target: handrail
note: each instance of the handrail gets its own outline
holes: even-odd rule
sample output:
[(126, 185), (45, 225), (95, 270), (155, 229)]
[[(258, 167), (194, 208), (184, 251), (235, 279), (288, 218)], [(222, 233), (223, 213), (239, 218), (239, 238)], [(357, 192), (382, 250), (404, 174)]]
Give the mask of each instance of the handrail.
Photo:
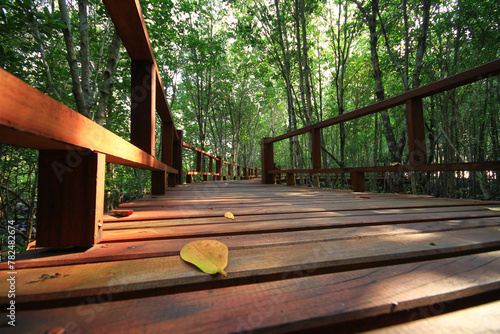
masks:
[[(227, 162), (220, 157), (217, 157), (207, 152), (183, 142), (182, 146), (197, 153), (196, 160), (196, 171), (184, 171), (183, 174), (186, 175), (186, 183), (192, 183), (193, 179), (192, 178), (193, 175), (203, 175), (203, 181), (208, 181), (208, 176), (212, 176), (214, 180), (225, 180), (229, 177), (233, 177), (233, 179), (239, 178), (245, 180), (257, 178), (259, 177), (258, 172), (259, 168), (249, 167)], [(205, 156), (209, 159), (208, 172), (202, 172), (203, 157)], [(237, 168), (237, 173), (233, 175), (232, 170), (233, 166)], [(223, 166), (227, 165), (227, 173), (223, 174)], [(216, 161), (216, 172), (213, 171), (213, 161)], [(243, 170), (243, 174), (239, 173)]]
[[(500, 74), (500, 58), (479, 66), (399, 95), (335, 117), (271, 138), (262, 138), (261, 142), (262, 152), (262, 182), (268, 184), (274, 183), (276, 179), (275, 174), (287, 173), (287, 184), (291, 185), (295, 184), (294, 173), (351, 173), (354, 191), (365, 191), (365, 185), (364, 172), (415, 171), (436, 171), (463, 170), (472, 171), (500, 169), (500, 161), (438, 164), (428, 164), (426, 147), (425, 128), (422, 99), (427, 97), (475, 82), (488, 77)], [(359, 118), (389, 109), (403, 104), (406, 105), (406, 114), (410, 165), (381, 166), (359, 167), (321, 168), (321, 140), (320, 129)], [(274, 162), (274, 152), (273, 143), (306, 133), (311, 133), (312, 139), (312, 169), (276, 169)]]
[[(152, 194), (164, 194), (167, 186), (174, 186), (179, 183), (182, 172), (182, 131), (176, 130), (150, 43), (139, 2), (135, 0), (104, 0), (111, 18), (132, 60), (131, 117), (131, 138), (129, 142), (44, 94), (0, 68), (0, 142), (39, 150), (39, 176), (37, 214), (37, 245), (51, 247), (90, 246), (100, 241), (102, 232), (105, 174), (105, 162), (115, 163), (152, 170)], [(155, 115), (157, 111), (162, 121), (162, 160), (155, 159)]]

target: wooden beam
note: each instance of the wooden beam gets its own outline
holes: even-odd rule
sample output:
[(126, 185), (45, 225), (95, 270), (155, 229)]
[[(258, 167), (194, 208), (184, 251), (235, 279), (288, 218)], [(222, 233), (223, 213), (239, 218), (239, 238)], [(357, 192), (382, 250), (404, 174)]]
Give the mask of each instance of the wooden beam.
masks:
[(425, 134), (425, 124), (423, 112), (422, 98), (414, 98), (406, 101), (406, 113), (408, 132), (409, 159), (412, 166), (419, 166), (427, 163), (426, 141)]
[[(177, 169), (178, 173), (175, 175), (169, 176), (169, 187), (173, 187), (177, 184), (182, 184), (183, 180), (182, 181), (183, 169), (182, 163), (183, 153), (183, 130), (175, 130), (178, 139), (174, 138), (173, 153), (173, 159), (172, 166)], [(175, 181), (174, 179), (175, 176)]]
[(489, 161), (485, 162), (458, 163), (442, 164), (424, 164), (419, 166), (405, 165), (383, 166), (354, 167), (336, 168), (305, 169), (291, 169), (273, 170), (267, 173), (277, 174), (290, 172), (301, 173), (334, 173), (336, 174), (341, 173), (364, 172), (399, 172), (422, 171), (475, 171), (496, 170), (500, 170), (500, 161)]
[(262, 171), (262, 184), (275, 184), (274, 175), (270, 173), (275, 169), (274, 166), (274, 160), (273, 143), (267, 143), (268, 138), (262, 138), (261, 143), (261, 149)]
[(105, 158), (104, 154), (87, 151), (51, 151), (41, 150), (39, 157), (39, 174), (37, 217), (37, 245), (48, 247), (90, 246), (100, 241), (102, 232), (104, 195), (105, 167)]
[(312, 159), (312, 166), (314, 169), (319, 168), (321, 168), (321, 130), (319, 129), (315, 129), (311, 131), (312, 139), (312, 147), (311, 151)]
[(171, 113), (157, 67), (156, 61), (151, 46), (150, 41), (145, 23), (139, 1), (135, 0), (104, 0), (104, 3), (113, 22), (132, 61), (146, 61), (154, 64), (156, 93), (156, 98), (157, 110), (162, 120), (167, 123), (173, 123), (173, 119)]
[(216, 162), (216, 171), (217, 177), (216, 179), (220, 181), (222, 180), (222, 161), (222, 157), (218, 156)]
[(155, 155), (155, 121), (156, 99), (156, 83), (154, 66), (151, 62), (143, 61), (132, 61), (131, 78), (131, 143), (153, 156)]
[(363, 192), (366, 190), (365, 181), (365, 174), (362, 172), (353, 172), (352, 174), (351, 172), (351, 177), (353, 189), (353, 191), (358, 192)]
[(415, 98), (422, 98), (478, 81), (488, 77), (500, 74), (500, 59), (498, 59), (457, 74), (421, 87), (393, 97), (353, 111), (298, 129), (276, 137), (266, 139), (266, 143), (270, 143), (280, 141), (291, 137), (310, 132), (314, 129), (318, 129), (323, 128), (365, 116), (391, 108), (400, 105), (405, 104), (407, 100)]
[(25, 83), (2, 69), (0, 69), (0, 137), (1, 142), (24, 147), (53, 150), (70, 149), (86, 149), (105, 154), (107, 162), (115, 163), (134, 167), (152, 170), (165, 170), (175, 174), (177, 170), (164, 164), (139, 148), (80, 114), (74, 111)]

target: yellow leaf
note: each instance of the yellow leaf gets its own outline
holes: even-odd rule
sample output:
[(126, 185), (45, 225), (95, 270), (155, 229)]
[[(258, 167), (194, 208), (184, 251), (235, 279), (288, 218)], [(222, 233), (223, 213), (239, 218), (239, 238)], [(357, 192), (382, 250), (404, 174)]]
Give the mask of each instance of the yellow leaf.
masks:
[(487, 207), (482, 207), (493, 211), (500, 211), (500, 207), (493, 207), (495, 208)]
[(230, 212), (226, 212), (224, 215), (224, 217), (230, 219), (234, 220), (235, 218), (235, 216)]
[(216, 240), (201, 240), (199, 241), (194, 241), (187, 244), (183, 247), (180, 253), (181, 258), (185, 261), (194, 264), (204, 272), (210, 274), (215, 274), (220, 273), (227, 278), (227, 274), (224, 270), (228, 262), (228, 249), (226, 245)]

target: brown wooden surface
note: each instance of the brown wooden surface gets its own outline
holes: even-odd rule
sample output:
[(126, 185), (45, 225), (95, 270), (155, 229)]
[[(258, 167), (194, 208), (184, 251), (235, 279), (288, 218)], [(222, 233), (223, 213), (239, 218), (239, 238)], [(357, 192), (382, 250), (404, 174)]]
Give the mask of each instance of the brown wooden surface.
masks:
[[(50, 149), (54, 150), (69, 149), (86, 149), (106, 154), (106, 161), (125, 165), (153, 170), (165, 170), (172, 173), (177, 173), (177, 170), (164, 164), (145, 152), (118, 136), (32, 87), (0, 68), (0, 124), (2, 128), (0, 135), (0, 140), (5, 143), (38, 149)], [(3, 129), (10, 129), (8, 132)]]
[(86, 151), (47, 151), (41, 150), (39, 156), (39, 175), (37, 217), (37, 245), (51, 247), (84, 246), (89, 246), (99, 242), (102, 236), (105, 171), (105, 158), (103, 154)]
[[(106, 214), (102, 241), (93, 247), (73, 249), (52, 249), (37, 247), (20, 256), (17, 262), (16, 301), (18, 308), (16, 331), (48, 331), (57, 327), (98, 333), (124, 331), (188, 333), (193, 332), (278, 332), (317, 330), (347, 332), (385, 328), (421, 318), (422, 311), (444, 306), (450, 313), (485, 303), (500, 292), (500, 213), (484, 207), (500, 207), (500, 201), (453, 200), (412, 195), (357, 193), (296, 186), (263, 185), (258, 180), (211, 182), (186, 185), (168, 189), (165, 195), (149, 196), (121, 206), (135, 211), (128, 218)], [(180, 259), (179, 252), (186, 243), (202, 239), (219, 240), (229, 247), (228, 278), (208, 275)], [(6, 263), (0, 265), (0, 291), (8, 289)], [(236, 216), (235, 221), (223, 217), (228, 210)], [(6, 305), (8, 297), (0, 295), (0, 304)]]

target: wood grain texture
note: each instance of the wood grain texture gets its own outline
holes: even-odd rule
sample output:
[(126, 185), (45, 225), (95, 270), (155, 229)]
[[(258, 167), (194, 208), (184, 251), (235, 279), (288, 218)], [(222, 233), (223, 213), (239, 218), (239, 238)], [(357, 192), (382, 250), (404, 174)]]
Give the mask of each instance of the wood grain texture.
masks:
[[(217, 240), (226, 244), (230, 250), (250, 249), (283, 245), (299, 245), (314, 242), (341, 240), (356, 240), (362, 238), (373, 238), (383, 236), (439, 232), (457, 230), (499, 226), (500, 222), (498, 219), (470, 219), (468, 220), (438, 221), (419, 223), (411, 223), (392, 225), (380, 225), (360, 227), (348, 227), (339, 229), (309, 230), (268, 233), (260, 231), (252, 234), (236, 235), (223, 235), (219, 236), (211, 234), (210, 239)], [(18, 269), (91, 263), (177, 255), (186, 243), (200, 239), (200, 237), (193, 236), (185, 238), (181, 238), (177, 235), (171, 239), (147, 240), (146, 238), (136, 241), (108, 243), (104, 241), (85, 251), (79, 250), (55, 251), (51, 249), (34, 249), (17, 259), (16, 265)], [(0, 263), (0, 269), (8, 269), (7, 263)]]
[[(439, 312), (436, 316), (420, 320), (414, 322), (377, 330), (365, 332), (371, 334), (392, 334), (423, 333), (433, 334), (450, 333), (465, 334), (474, 333), (498, 333), (500, 330), (500, 301), (490, 303), (446, 314), (438, 315), (444, 311)], [(437, 307), (436, 311), (441, 311)]]
[[(460, 301), (465, 298), (475, 305), (483, 303), (483, 296), (499, 293), (500, 212), (488, 210), (484, 206), (500, 207), (500, 202), (490, 201), (452, 200), (404, 194), (385, 194), (357, 193), (295, 186), (263, 185), (258, 181), (241, 180), (184, 185), (168, 189), (164, 195), (150, 195), (124, 205), (135, 213), (122, 219), (108, 215), (101, 243), (88, 248), (66, 249), (36, 248), (17, 260), (16, 302), (19, 308), (18, 319), (31, 319), (25, 328), (37, 329), (70, 325), (68, 329), (97, 332), (121, 331), (144, 332), (170, 331), (175, 332), (233, 332), (238, 330), (276, 333), (330, 326), (323, 331), (340, 331), (355, 323), (389, 326), (398, 321), (413, 321), (412, 312), (421, 312), (420, 307), (430, 310), (440, 303), (457, 309), (468, 307)], [(186, 243), (204, 239), (222, 241), (229, 249), (228, 277), (210, 276), (180, 259), (179, 252)], [(0, 290), (8, 289), (6, 264), (0, 264)], [(234, 221), (223, 217), (228, 210), (236, 216)], [(3, 307), (8, 301), (6, 296), (0, 297)]]
[[(21, 332), (33, 327), (44, 330), (67, 324), (84, 331), (107, 333), (116, 331), (116, 328), (139, 329), (143, 332), (200, 333), (216, 332), (221, 333), (261, 330), (275, 333), (341, 323), (347, 320), (358, 320), (439, 303), (447, 303), (458, 298), (499, 289), (500, 252), (495, 252), (463, 257), (338, 273), (226, 288), (123, 301), (93, 304), (84, 303), (80, 306), (37, 311), (19, 312), (18, 316)], [(117, 290), (110, 286), (96, 294), (94, 298), (111, 302)]]
[(80, 246), (90, 246), (100, 241), (102, 236), (105, 171), (105, 158), (103, 154), (83, 151), (42, 151), (39, 156), (39, 174), (37, 217), (37, 242), (38, 246), (57, 247)]
[[(451, 256), (467, 251), (500, 247), (500, 227), (405, 235), (387, 236), (375, 238), (363, 238), (355, 240), (341, 240), (306, 243), (299, 246), (291, 245), (232, 251), (229, 256), (229, 263), (226, 269), (229, 276), (223, 284), (230, 284), (260, 276), (259, 281), (273, 275), (292, 277), (303, 272), (310, 274), (335, 271), (370, 266), (379, 263), (389, 264), (395, 261), (409, 261), (447, 254)], [(70, 299), (82, 300), (99, 292), (104, 286), (112, 288), (124, 294), (133, 293), (143, 290), (160, 289), (171, 292), (182, 286), (195, 284), (198, 288), (216, 283), (222, 279), (205, 274), (182, 261), (179, 256), (153, 258), (45, 268), (24, 269), (17, 272), (22, 279), (17, 282), (16, 302), (20, 303)], [(7, 289), (7, 273), (3, 271), (0, 275), (0, 289)], [(42, 275), (60, 274), (58, 279), (39, 281)], [(0, 304), (6, 304), (8, 300), (6, 296), (0, 296)]]
[(6, 139), (6, 143), (27, 147), (43, 149), (72, 149), (76, 148), (98, 152), (106, 155), (106, 161), (144, 169), (159, 170), (176, 173), (177, 170), (164, 164), (145, 152), (111, 132), (32, 87), (0, 68), (0, 121), (0, 125), (19, 135)]

